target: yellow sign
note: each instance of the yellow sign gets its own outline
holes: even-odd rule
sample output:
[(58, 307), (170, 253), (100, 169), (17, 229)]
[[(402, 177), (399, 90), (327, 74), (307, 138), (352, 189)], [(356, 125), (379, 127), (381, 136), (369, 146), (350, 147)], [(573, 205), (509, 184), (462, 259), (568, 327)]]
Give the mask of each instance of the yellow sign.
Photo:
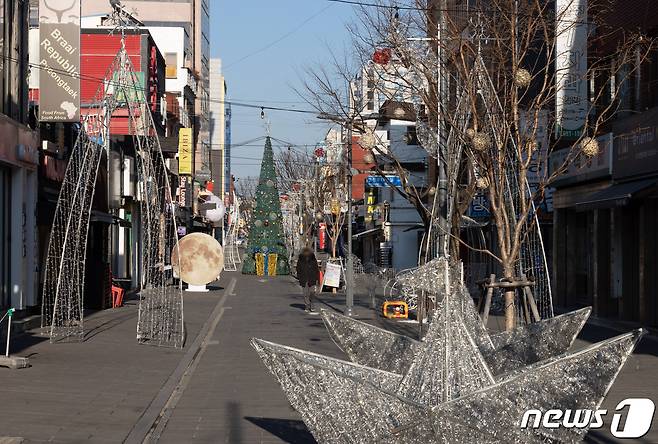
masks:
[(192, 128), (179, 128), (179, 141), (178, 152), (179, 156), (178, 160), (179, 166), (179, 175), (191, 175), (192, 173), (193, 154), (192, 149)]

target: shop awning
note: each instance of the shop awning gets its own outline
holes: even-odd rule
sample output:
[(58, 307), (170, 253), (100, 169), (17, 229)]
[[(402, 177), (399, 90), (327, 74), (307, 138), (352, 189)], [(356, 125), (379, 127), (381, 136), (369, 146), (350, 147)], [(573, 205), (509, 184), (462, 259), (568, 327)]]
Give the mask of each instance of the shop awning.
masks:
[(133, 227), (132, 226), (131, 222), (114, 215), (96, 210), (92, 210), (90, 218), (90, 222), (97, 222), (109, 224), (117, 224), (123, 227), (129, 228)]
[(352, 237), (353, 239), (357, 239), (361, 237), (372, 235), (374, 235), (382, 231), (382, 230), (381, 226), (376, 228), (370, 229), (353, 235)]
[(581, 201), (576, 204), (576, 208), (581, 211), (586, 210), (604, 208), (610, 208), (628, 205), (633, 198), (637, 197), (637, 195), (648, 190), (656, 185), (657, 179), (649, 179), (625, 183), (615, 184), (587, 196)]

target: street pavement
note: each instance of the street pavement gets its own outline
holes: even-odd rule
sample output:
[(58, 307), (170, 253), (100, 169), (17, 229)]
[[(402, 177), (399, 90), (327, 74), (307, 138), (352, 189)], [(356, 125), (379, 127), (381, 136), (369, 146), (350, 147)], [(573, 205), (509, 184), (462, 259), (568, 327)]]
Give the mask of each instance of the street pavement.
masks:
[[(30, 357), (33, 367), (22, 370), (1, 369), (0, 435), (25, 438), (25, 442), (139, 442), (186, 443), (190, 442), (243, 444), (288, 442), (302, 444), (315, 442), (249, 343), (252, 336), (340, 358), (345, 357), (329, 337), (319, 316), (305, 313), (300, 289), (291, 277), (262, 278), (226, 272), (209, 293), (185, 293), (185, 316), (188, 335), (185, 350), (176, 350), (139, 345), (135, 342), (136, 301), (129, 301), (126, 307), (97, 313), (86, 320), (87, 340), (74, 344), (53, 344), (32, 332), (15, 343), (15, 353)], [(644, 339), (637, 351), (627, 362), (603, 406), (612, 410), (620, 400), (631, 397), (649, 397), (658, 402), (658, 341)], [(385, 320), (368, 308), (365, 296), (356, 298), (355, 317), (410, 335), (417, 335), (417, 325)], [(611, 329), (588, 324), (578, 340), (575, 349), (619, 333)], [(342, 294), (322, 293), (318, 306), (342, 311), (344, 298)], [(588, 441), (598, 443), (617, 442), (603, 429), (589, 434)], [(635, 442), (658, 443), (658, 432), (655, 426), (648, 435)]]

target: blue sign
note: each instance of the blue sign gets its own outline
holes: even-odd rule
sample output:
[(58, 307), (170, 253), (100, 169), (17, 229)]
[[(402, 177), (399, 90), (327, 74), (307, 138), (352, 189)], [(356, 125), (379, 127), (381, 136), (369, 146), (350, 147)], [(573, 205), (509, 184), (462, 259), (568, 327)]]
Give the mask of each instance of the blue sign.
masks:
[(379, 176), (368, 176), (366, 179), (366, 186), (371, 188), (380, 187), (390, 187), (389, 183), (396, 187), (402, 186), (401, 181), (399, 176), (386, 176), (386, 178)]

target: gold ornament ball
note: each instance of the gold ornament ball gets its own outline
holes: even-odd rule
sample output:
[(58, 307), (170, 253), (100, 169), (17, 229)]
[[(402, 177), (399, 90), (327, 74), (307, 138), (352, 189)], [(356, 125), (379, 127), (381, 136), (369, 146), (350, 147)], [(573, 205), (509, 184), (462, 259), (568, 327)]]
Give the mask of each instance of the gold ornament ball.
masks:
[(529, 71), (525, 69), (521, 68), (521, 69), (517, 70), (514, 77), (514, 81), (517, 87), (524, 88), (528, 87), (531, 83), (532, 77)]
[(373, 133), (371, 132), (367, 132), (361, 136), (360, 143), (360, 145), (364, 148), (372, 148), (376, 143), (375, 137)]
[(476, 133), (474, 129), (472, 128), (468, 128), (465, 133), (465, 134), (468, 139), (472, 139), (475, 135)]
[(476, 183), (476, 187), (479, 189), (484, 189), (488, 188), (489, 184), (488, 178), (483, 176), (484, 177), (481, 177), (477, 178)]
[(600, 150), (598, 141), (596, 139), (589, 137), (585, 137), (581, 142), (581, 149), (583, 153), (586, 157), (591, 158), (599, 154)]
[(473, 136), (472, 141), (472, 146), (475, 151), (481, 152), (486, 150), (491, 147), (491, 141), (488, 135), (482, 132), (478, 132)]

